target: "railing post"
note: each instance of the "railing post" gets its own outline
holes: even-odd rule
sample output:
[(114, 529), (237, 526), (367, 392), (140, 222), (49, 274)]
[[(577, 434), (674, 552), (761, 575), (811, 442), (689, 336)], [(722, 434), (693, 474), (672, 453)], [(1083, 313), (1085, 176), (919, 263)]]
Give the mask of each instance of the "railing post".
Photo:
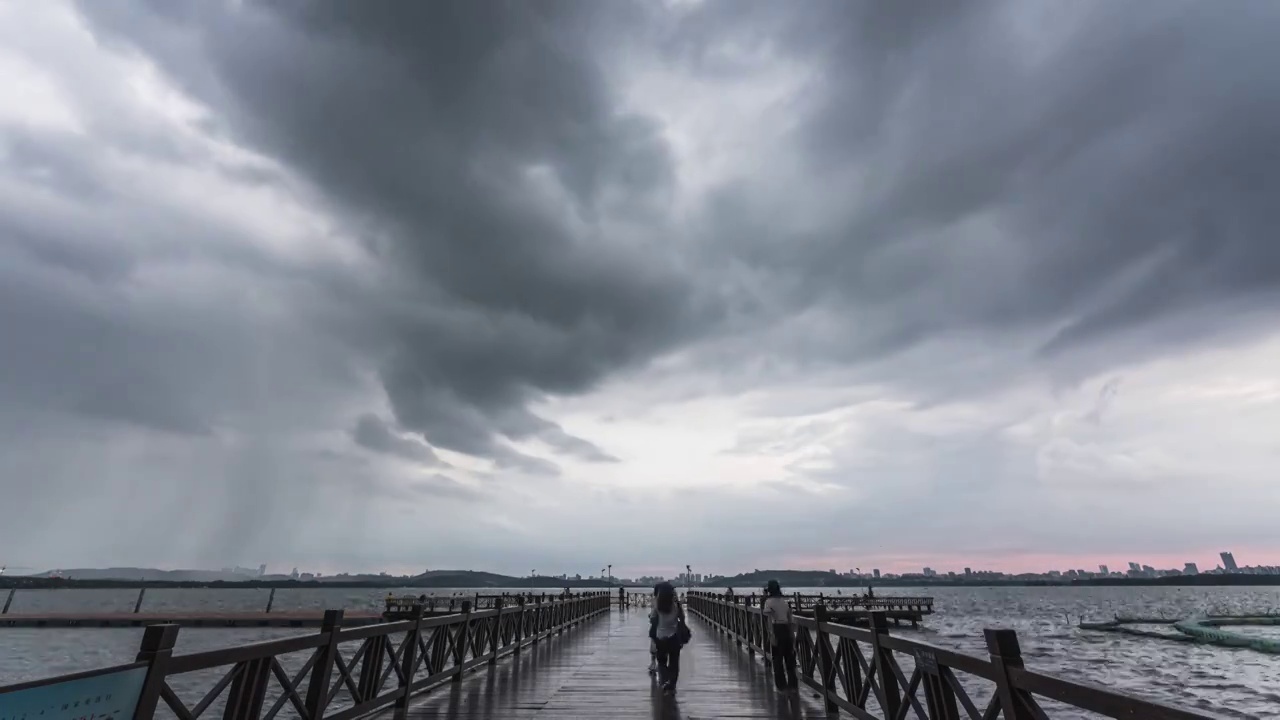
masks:
[(456, 637), (454, 650), (455, 672), (451, 680), (456, 683), (461, 681), (469, 642), (469, 634), (471, 618), (471, 601), (462, 601), (462, 616), (460, 620), (461, 624)]
[(309, 718), (323, 718), (329, 690), (331, 676), (334, 665), (344, 610), (326, 610), (322, 621), (321, 632), (329, 634), (326, 644), (318, 648), (308, 684), (308, 688), (305, 704)]
[(377, 696), (382, 680), (382, 671), (388, 639), (387, 635), (383, 634), (370, 637), (364, 646), (361, 654), (359, 676), (357, 682), (357, 687), (359, 694), (358, 702), (364, 702)]
[(16, 588), (10, 590), (8, 594), (2, 610), (0, 610), (0, 614), (7, 614), (16, 593)]
[[(760, 615), (752, 615), (753, 631), (760, 639), (760, 644), (765, 665), (771, 669), (773, 660), (771, 651), (774, 642), (772, 622), (771, 624), (761, 611)], [(798, 640), (797, 628), (793, 627), (793, 650)]]
[(179, 628), (177, 624), (152, 625), (145, 629), (139, 652), (135, 658), (136, 662), (149, 662), (149, 667), (137, 707), (134, 716), (134, 720), (152, 720), (158, 705), (165, 682), (167, 666), (177, 639)]
[(540, 641), (542, 611), (540, 598), (531, 596), (531, 600), (533, 604), (531, 625), (532, 635), (532, 644), (536, 644)]
[(1009, 676), (1009, 669), (1023, 667), (1020, 645), (1015, 631), (1011, 629), (985, 629), (984, 633), (988, 650), (997, 681), (997, 693), (1005, 720), (1035, 720), (1035, 716), (1029, 706), (1026, 694), (1014, 687)]
[(515, 627), (513, 632), (514, 644), (515, 642), (514, 652), (519, 653), (522, 648), (526, 619), (526, 610), (525, 599), (523, 595), (516, 595), (517, 609), (517, 613), (515, 619)]
[[(417, 654), (423, 616), (423, 608), (417, 605), (414, 611), (413, 625), (406, 635), (404, 647), (401, 654), (402, 693), (396, 698), (394, 706), (394, 717), (403, 718), (406, 714), (418, 663)], [(311, 715), (317, 719), (321, 716)]]
[(265, 609), (265, 613), (270, 613), (272, 608), (276, 591), (274, 587), (270, 589), (269, 597)]
[(140, 590), (137, 598), (135, 604), (133, 611), (134, 614), (138, 614), (140, 610), (142, 604), (146, 589), (144, 586)]
[[(835, 669), (833, 664), (829, 633), (823, 629), (823, 625), (829, 622), (828, 611), (824, 604), (820, 603), (814, 607), (815, 627), (815, 633), (814, 637), (818, 652), (819, 668), (825, 708), (829, 715), (838, 712), (838, 707), (831, 694), (836, 691)], [(886, 707), (887, 718), (897, 718), (896, 712), (889, 712)]]
[(272, 662), (272, 657), (264, 657), (237, 663), (236, 675), (230, 687), (223, 715), (224, 720), (256, 720), (260, 718)]
[(494, 600), (494, 608), (497, 614), (495, 615), (490, 639), (490, 655), (488, 664), (493, 665), (496, 663), (502, 632), (503, 602), (501, 597)]
[[(731, 598), (729, 606), (727, 606), (728, 614), (727, 620), (730, 627), (730, 631), (737, 646), (741, 647), (743, 634), (748, 631), (748, 624), (751, 620), (750, 603), (741, 608)], [(748, 640), (748, 648), (751, 644)]]
[[(873, 632), (872, 638), (875, 667), (880, 681), (879, 686), (883, 695), (878, 700), (887, 718), (899, 718), (902, 699), (900, 687), (892, 666), (896, 663), (892, 649), (882, 646), (881, 638), (890, 634), (885, 611), (872, 611), (870, 615), (870, 625)], [(873, 678), (869, 672), (867, 681), (872, 682)]]
[(931, 649), (917, 648), (913, 654), (916, 667), (921, 674), (923, 688), (925, 693), (927, 711), (929, 720), (961, 720), (956, 697), (953, 689), (943, 676), (935, 655)]

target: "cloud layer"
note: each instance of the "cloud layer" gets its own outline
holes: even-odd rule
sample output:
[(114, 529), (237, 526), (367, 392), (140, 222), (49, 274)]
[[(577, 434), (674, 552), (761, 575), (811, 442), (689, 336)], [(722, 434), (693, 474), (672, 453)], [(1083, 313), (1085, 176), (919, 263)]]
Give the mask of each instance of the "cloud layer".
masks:
[[(1232, 14), (1178, 1), (1151, 7), (1010, 2), (951, 7), (822, 1), (799, 13), (779, 2), (245, 4), (240, 2), (0, 4), (0, 333), (0, 486), (24, 511), (0, 535), (22, 565), (300, 563), (327, 567), (450, 563), (524, 572), (523, 567), (683, 564), (690, 558), (729, 570), (768, 564), (913, 562), (943, 548), (1000, 563), (1031, 556), (1148, 552), (1260, 546), (1278, 492), (1264, 480), (1277, 452), (1258, 427), (1280, 413), (1272, 380), (1280, 246), (1273, 237), (1280, 191), (1280, 103), (1273, 3), (1245, 2)], [(786, 552), (768, 559), (719, 541), (764, 526)], [(1204, 518), (1196, 505), (1212, 497), (1244, 504), (1236, 524)], [(447, 534), (459, 540), (424, 557), (402, 555), (406, 540)], [(1003, 516), (1008, 536), (987, 537), (977, 514)], [(653, 538), (653, 513), (683, 523), (668, 538)], [(152, 518), (121, 529), (103, 509)], [(56, 515), (85, 532), (49, 534)], [(317, 514), (342, 518), (324, 529), (307, 523)], [(927, 516), (925, 531), (894, 533)]]

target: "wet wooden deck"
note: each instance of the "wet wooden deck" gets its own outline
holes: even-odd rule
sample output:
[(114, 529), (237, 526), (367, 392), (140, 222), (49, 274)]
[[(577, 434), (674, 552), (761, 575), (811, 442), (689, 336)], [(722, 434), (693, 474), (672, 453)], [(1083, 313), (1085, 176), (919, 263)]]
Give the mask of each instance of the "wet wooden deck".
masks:
[[(487, 670), (467, 676), (462, 682), (437, 689), (415, 699), (406, 716), (412, 720), (532, 719), (683, 720), (790, 718), (823, 718), (828, 717), (814, 694), (804, 690), (798, 695), (778, 695), (765, 665), (696, 617), (689, 617), (695, 637), (682, 653), (678, 694), (665, 698), (648, 672), (649, 652), (647, 609), (615, 609), (607, 616), (527, 649)], [(388, 720), (394, 715), (389, 711), (376, 717)]]

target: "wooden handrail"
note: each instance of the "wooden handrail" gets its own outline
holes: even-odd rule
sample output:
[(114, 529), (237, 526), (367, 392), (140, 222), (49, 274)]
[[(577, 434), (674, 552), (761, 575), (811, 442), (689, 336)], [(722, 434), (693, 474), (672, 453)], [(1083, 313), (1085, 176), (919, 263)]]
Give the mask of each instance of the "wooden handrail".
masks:
[[(341, 610), (327, 611), (319, 633), (182, 655), (173, 655), (179, 627), (171, 624), (147, 627), (136, 663), (0, 688), (0, 698), (9, 693), (114, 672), (148, 669), (134, 720), (152, 720), (158, 707), (168, 707), (179, 719), (194, 720), (219, 701), (225, 704), (224, 720), (271, 720), (287, 704), (307, 720), (347, 720), (393, 705), (403, 709), (411, 695), (461, 678), (463, 674), (611, 610), (611, 592), (598, 592), (534, 602), (505, 602), (508, 598), (497, 597), (492, 608), (472, 613), (469, 602), (464, 612), (448, 616), (424, 617), (343, 630)], [(193, 707), (177, 696), (168, 681), (172, 676), (223, 668), (226, 672)], [(278, 657), (310, 649), (314, 652), (293, 678), (286, 672)], [(272, 707), (264, 707), (269, 686), (280, 694)], [(358, 651), (343, 653), (341, 643), (361, 642)], [(347, 706), (334, 709), (340, 699)]]
[[(814, 618), (794, 616), (797, 646), (797, 677), (821, 695), (829, 710), (843, 710), (861, 718), (955, 720), (964, 717), (1040, 720), (1050, 717), (1036, 699), (1043, 698), (1113, 718), (1141, 718), (1145, 720), (1213, 720), (1214, 716), (1181, 709), (1114, 690), (1025, 669), (1016, 635), (1013, 630), (986, 630), (989, 658), (976, 657), (923, 642), (890, 635), (883, 611), (871, 612), (871, 630), (826, 622), (826, 609), (820, 605)], [(761, 653), (769, 664), (772, 628), (758, 604), (726, 600), (723, 595), (690, 591), (686, 597), (686, 608), (753, 653)], [(985, 681), (995, 686), (985, 709), (976, 704), (956, 674)], [(903, 654), (911, 659), (912, 673), (907, 676), (898, 661)], [(869, 714), (866, 703), (874, 697), (882, 715)]]

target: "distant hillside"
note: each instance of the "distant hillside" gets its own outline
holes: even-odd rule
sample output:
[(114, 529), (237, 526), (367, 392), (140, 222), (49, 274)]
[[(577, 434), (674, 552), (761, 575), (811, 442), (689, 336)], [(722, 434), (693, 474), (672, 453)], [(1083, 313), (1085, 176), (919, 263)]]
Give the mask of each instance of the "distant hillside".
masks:
[(527, 578), (522, 579), (488, 572), (461, 570), (435, 570), (408, 578), (404, 583), (409, 587), (433, 588), (448, 587), (457, 588), (514, 587), (527, 586), (531, 581)]
[(783, 570), (764, 570), (727, 577), (707, 578), (702, 585), (714, 587), (731, 587), (744, 592), (761, 589), (771, 580), (776, 580), (784, 587), (841, 587), (867, 585), (867, 581), (858, 581), (825, 571)]
[(610, 583), (599, 580), (566, 580), (561, 578), (541, 576), (520, 578), (479, 571), (455, 570), (439, 570), (424, 573), (408, 579), (405, 583), (406, 587), (423, 588), (511, 588), (534, 587), (539, 588), (556, 587), (591, 588), (612, 587)]
[(305, 580), (299, 580), (280, 575), (267, 575), (259, 578), (218, 571), (186, 570), (161, 570), (146, 568), (123, 567), (99, 569), (73, 569), (62, 571), (61, 577), (51, 577), (47, 574), (19, 576), (0, 576), (0, 588), (78, 588), (173, 587), (230, 587), (253, 588), (280, 587), (412, 588), (505, 589), (534, 588), (605, 588), (614, 586), (601, 580), (567, 580), (551, 577), (519, 578), (481, 571), (453, 570), (430, 571), (413, 577), (376, 574), (335, 575)]
[[(241, 581), (257, 579), (231, 572), (204, 570), (162, 570), (151, 568), (123, 567), (111, 568), (79, 568), (60, 570), (59, 576), (68, 580), (116, 580), (154, 582), (196, 582)], [(277, 578), (269, 577), (263, 579), (287, 579), (284, 575)]]

